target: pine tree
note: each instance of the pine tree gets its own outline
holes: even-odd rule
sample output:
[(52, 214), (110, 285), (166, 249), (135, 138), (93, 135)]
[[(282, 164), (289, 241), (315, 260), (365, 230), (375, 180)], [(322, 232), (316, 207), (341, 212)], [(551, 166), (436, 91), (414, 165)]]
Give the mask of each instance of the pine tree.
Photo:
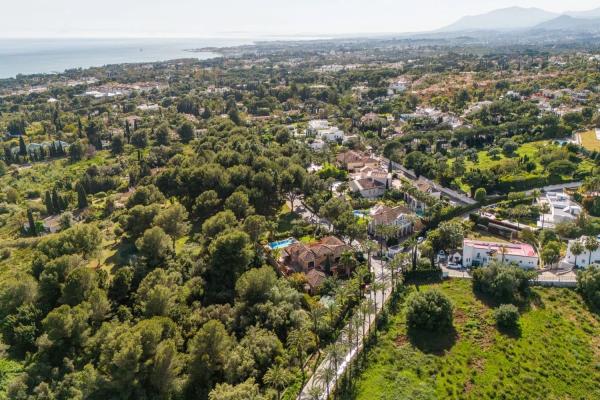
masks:
[(46, 191), (45, 194), (45, 204), (47, 211), (47, 212), (49, 215), (53, 215), (56, 213), (52, 199), (52, 197), (49, 191)]
[(79, 209), (83, 209), (87, 207), (88, 205), (87, 195), (85, 189), (82, 184), (79, 181), (76, 186), (78, 201), (78, 207)]
[(83, 126), (81, 120), (81, 118), (78, 118), (78, 136), (79, 138), (83, 138)]

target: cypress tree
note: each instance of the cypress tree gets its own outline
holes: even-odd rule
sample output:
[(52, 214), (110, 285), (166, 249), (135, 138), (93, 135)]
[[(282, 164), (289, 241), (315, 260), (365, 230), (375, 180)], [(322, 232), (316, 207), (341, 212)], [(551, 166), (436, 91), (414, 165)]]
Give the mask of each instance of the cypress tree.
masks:
[(130, 143), (130, 139), (131, 135), (130, 125), (128, 120), (126, 120), (125, 127), (125, 136), (128, 144)]
[(54, 188), (52, 192), (52, 202), (53, 208), (55, 211), (55, 213), (58, 213), (62, 211), (61, 203), (60, 201), (60, 197), (56, 188)]
[(24, 140), (22, 135), (20, 136), (19, 137), (19, 154), (23, 156), (27, 155), (27, 147)]
[(53, 215), (56, 213), (53, 202), (52, 197), (49, 191), (46, 191), (45, 194), (45, 204), (47, 211), (47, 212), (49, 215)]
[(82, 184), (79, 181), (76, 186), (78, 201), (78, 207), (79, 209), (83, 209), (87, 207), (88, 205), (87, 195), (85, 189)]
[(28, 208), (27, 213), (29, 228), (29, 233), (34, 236), (37, 236), (37, 230), (36, 228), (34, 219), (33, 214), (31, 209), (29, 209)]

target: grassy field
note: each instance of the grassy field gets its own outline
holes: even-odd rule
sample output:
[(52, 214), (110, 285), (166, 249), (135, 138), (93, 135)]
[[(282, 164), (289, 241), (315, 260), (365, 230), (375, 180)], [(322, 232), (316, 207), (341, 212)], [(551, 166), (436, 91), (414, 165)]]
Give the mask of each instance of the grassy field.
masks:
[(593, 129), (589, 131), (585, 132), (579, 134), (581, 139), (581, 142), (582, 146), (588, 150), (592, 151), (597, 150), (595, 151), (600, 151), (600, 141), (596, 137), (596, 133)]
[[(486, 170), (502, 164), (505, 160), (513, 158), (513, 159), (526, 156), (537, 164), (535, 169), (530, 172), (525, 172), (521, 171), (512, 175), (511, 179), (526, 179), (547, 176), (547, 173), (539, 162), (539, 155), (542, 150), (546, 148), (549, 150), (557, 147), (549, 141), (538, 141), (522, 144), (515, 152), (515, 157), (507, 157), (503, 154), (499, 154), (498, 156), (493, 158), (489, 155), (487, 150), (478, 151), (478, 159), (476, 163), (470, 160), (465, 160), (465, 166), (467, 170), (475, 168)], [(586, 159), (578, 164), (578, 172), (590, 171), (593, 167), (593, 163)], [(468, 193), (471, 187), (460, 179), (457, 179), (456, 182), (461, 189)], [(452, 158), (450, 165), (454, 160)]]
[(364, 370), (357, 380), (355, 392), (345, 398), (362, 400), (387, 399), (599, 399), (600, 395), (600, 323), (597, 316), (588, 311), (577, 294), (570, 289), (534, 289), (538, 299), (522, 314), (519, 333), (510, 336), (500, 333), (494, 325), (492, 309), (474, 296), (468, 280), (452, 280), (441, 283), (422, 286), (418, 290), (430, 290), (434, 286), (449, 296), (454, 305), (454, 333), (418, 341), (408, 338), (403, 310), (391, 317), (388, 329), (381, 333), (379, 341), (369, 353)]

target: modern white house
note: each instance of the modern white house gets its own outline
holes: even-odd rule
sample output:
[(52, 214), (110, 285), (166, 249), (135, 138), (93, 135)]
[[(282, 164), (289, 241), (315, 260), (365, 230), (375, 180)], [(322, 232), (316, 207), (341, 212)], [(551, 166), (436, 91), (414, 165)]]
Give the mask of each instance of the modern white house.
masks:
[(337, 127), (331, 126), (327, 120), (309, 120), (307, 131), (306, 129), (307, 136), (314, 136), (324, 141), (328, 142), (343, 141), (345, 138), (345, 133)]
[(463, 243), (463, 252), (462, 259), (464, 267), (480, 266), (484, 266), (488, 264), (492, 261), (502, 261), (513, 264), (525, 269), (535, 269), (538, 265), (539, 258), (535, 250), (531, 245), (524, 243), (502, 243), (465, 239)]
[(574, 221), (581, 212), (582, 210), (581, 206), (571, 200), (569, 196), (563, 192), (549, 192), (539, 200), (540, 206), (547, 203), (549, 207), (549, 213), (541, 215), (537, 223), (538, 227), (552, 228), (557, 224), (563, 222)]
[(337, 127), (330, 127), (326, 129), (319, 130), (317, 135), (323, 140), (329, 142), (339, 141), (343, 141), (345, 136), (344, 132)]
[[(579, 267), (586, 267), (592, 264), (600, 264), (600, 248), (596, 249), (597, 250), (591, 252), (585, 248), (585, 244), (588, 237), (583, 236), (578, 239), (570, 240), (568, 244), (567, 252), (565, 257), (562, 262), (568, 264), (571, 266), (575, 266), (575, 261), (577, 261), (576, 265)], [(582, 246), (583, 252), (576, 257), (572, 252), (572, 246), (578, 241)], [(600, 235), (596, 238), (599, 243), (600, 241)]]

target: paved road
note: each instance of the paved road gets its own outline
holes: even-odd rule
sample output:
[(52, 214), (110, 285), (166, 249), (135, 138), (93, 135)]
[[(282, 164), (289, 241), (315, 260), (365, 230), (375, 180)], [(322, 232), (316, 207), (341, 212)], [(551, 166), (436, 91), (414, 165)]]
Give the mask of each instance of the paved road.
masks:
[[(376, 318), (383, 308), (391, 293), (391, 275), (386, 269), (382, 268), (382, 260), (376, 258), (372, 258), (371, 266), (375, 276), (375, 282), (381, 283), (383, 288), (377, 291), (368, 289), (369, 294), (368, 299), (372, 300), (376, 306), (371, 314), (367, 314), (364, 319), (364, 326), (357, 330), (359, 334), (358, 340), (354, 339), (352, 344), (349, 344), (347, 332), (350, 326), (346, 325), (336, 343), (346, 349), (345, 353), (339, 362), (333, 378), (326, 382), (322, 379), (323, 371), (329, 368), (335, 369), (335, 364), (328, 355), (317, 367), (311, 378), (307, 381), (298, 397), (299, 400), (313, 400), (317, 398), (320, 400), (325, 400), (327, 395), (327, 386), (332, 391), (337, 381), (344, 373), (349, 364), (360, 352), (363, 346), (363, 342), (362, 331), (367, 336), (369, 331), (374, 325)], [(324, 227), (329, 230), (330, 226), (328, 221), (311, 212), (301, 201), (296, 200), (294, 207), (294, 211), (308, 221), (312, 223), (319, 223)], [(355, 242), (351, 244), (357, 246), (361, 243)], [(315, 398), (315, 392), (321, 393)], [(289, 201), (287, 205), (291, 207)], [(366, 298), (362, 301), (368, 301)]]
[[(366, 315), (363, 326), (355, 331), (359, 334), (358, 339), (354, 338), (350, 344), (346, 333), (349, 327), (346, 325), (336, 343), (346, 349), (344, 355), (338, 363), (336, 371), (334, 362), (328, 355), (318, 366), (313, 374), (306, 383), (298, 397), (298, 400), (326, 400), (327, 396), (327, 387), (329, 387), (329, 392), (333, 391), (337, 381), (342, 377), (347, 367), (363, 348), (363, 340), (362, 331), (367, 337), (370, 329), (374, 327), (376, 319), (391, 294), (391, 276), (388, 272), (381, 273), (381, 261), (373, 258), (372, 263), (372, 267), (375, 274), (375, 281), (384, 284), (384, 289), (377, 291), (369, 291), (369, 298), (376, 302), (376, 307), (370, 315)], [(323, 371), (329, 368), (334, 369), (335, 373), (332, 378), (328, 382), (322, 379)], [(319, 396), (314, 396), (316, 391)]]
[[(423, 176), (417, 178), (416, 174), (412, 171), (407, 169), (398, 163), (392, 162), (392, 170), (399, 172), (406, 178), (410, 180), (415, 181), (419, 178), (427, 182), (432, 186), (441, 192), (447, 197), (451, 200), (460, 205), (472, 205), (476, 203), (475, 200), (463, 194), (451, 189), (445, 187), (435, 182), (430, 180)], [(389, 160), (385, 158), (382, 158), (383, 162), (387, 165), (389, 164)]]

